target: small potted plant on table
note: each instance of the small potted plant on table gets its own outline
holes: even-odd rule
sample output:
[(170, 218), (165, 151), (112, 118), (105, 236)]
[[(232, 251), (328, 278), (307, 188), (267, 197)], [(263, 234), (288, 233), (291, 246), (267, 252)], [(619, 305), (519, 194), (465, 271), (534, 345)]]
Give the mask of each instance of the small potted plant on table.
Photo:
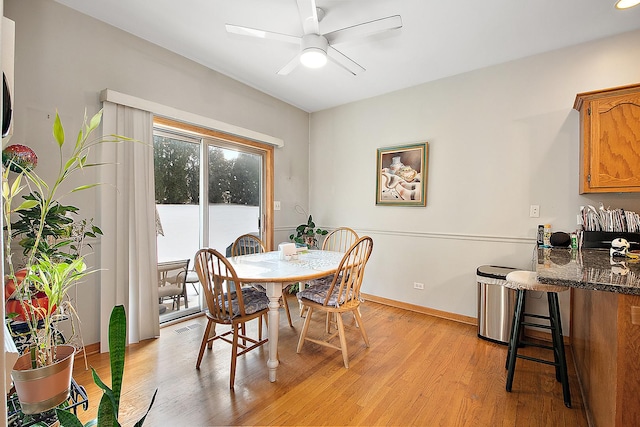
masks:
[(311, 215), (309, 215), (307, 223), (299, 225), (296, 229), (294, 234), (289, 235), (290, 240), (291, 240), (298, 244), (302, 244), (307, 245), (310, 249), (317, 248), (317, 240), (316, 236), (323, 236), (329, 233), (328, 231), (316, 227)]
[[(318, 245), (317, 236), (323, 236), (328, 234), (328, 231), (320, 228), (317, 229), (311, 215), (309, 215), (307, 222), (296, 227), (296, 232), (289, 236), (290, 240), (294, 242), (298, 245), (305, 245), (310, 249), (317, 249)], [(289, 293), (294, 294), (298, 292), (300, 287), (299, 283), (294, 283), (288, 287)]]

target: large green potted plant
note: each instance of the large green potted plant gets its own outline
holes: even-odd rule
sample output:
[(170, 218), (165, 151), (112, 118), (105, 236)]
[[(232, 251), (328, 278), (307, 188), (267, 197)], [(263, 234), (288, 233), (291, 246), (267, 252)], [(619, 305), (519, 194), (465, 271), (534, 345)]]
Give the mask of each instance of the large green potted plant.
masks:
[[(7, 301), (6, 312), (22, 317), (29, 350), (15, 363), (12, 377), (24, 413), (37, 413), (53, 408), (68, 398), (75, 347), (59, 343), (55, 322), (65, 318), (71, 319), (72, 328), (77, 322), (77, 314), (69, 297), (70, 290), (90, 272), (85, 266), (81, 241), (86, 237), (103, 233), (89, 221), (68, 219), (68, 214), (77, 213), (77, 207), (61, 205), (60, 199), (66, 194), (93, 188), (96, 184), (80, 185), (68, 191), (63, 185), (70, 176), (96, 165), (88, 161), (89, 150), (102, 141), (127, 139), (118, 136), (91, 138), (101, 121), (102, 110), (89, 119), (85, 113), (84, 122), (70, 154), (66, 154), (64, 129), (57, 113), (53, 125), (53, 135), (59, 150), (59, 172), (51, 184), (34, 172), (36, 162), (27, 162), (8, 147), (3, 152), (3, 212), (6, 226), (5, 241), (5, 254), (8, 274), (5, 280), (5, 290), (11, 298), (11, 307)], [(68, 382), (60, 386), (45, 382), (44, 386), (35, 385), (35, 395), (27, 396), (28, 390), (36, 383), (35, 378), (51, 381), (48, 371), (58, 372), (53, 377)], [(23, 249), (22, 260), (13, 252), (12, 241), (17, 238)], [(52, 395), (45, 395), (44, 390), (52, 390)], [(24, 268), (18, 270), (18, 263), (24, 263)]]

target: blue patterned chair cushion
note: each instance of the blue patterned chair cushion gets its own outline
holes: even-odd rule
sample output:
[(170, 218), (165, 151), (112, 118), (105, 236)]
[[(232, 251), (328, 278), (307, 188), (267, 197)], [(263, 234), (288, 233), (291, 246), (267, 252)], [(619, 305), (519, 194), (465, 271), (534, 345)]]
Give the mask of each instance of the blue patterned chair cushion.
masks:
[[(319, 304), (323, 304), (325, 300), (331, 284), (331, 280), (329, 280), (324, 283), (320, 283), (298, 292), (297, 296), (299, 300), (306, 299), (310, 300)], [(332, 294), (327, 305), (337, 307), (345, 302), (346, 299), (344, 294), (338, 302), (338, 287), (336, 287), (332, 293)]]
[[(269, 301), (265, 293), (251, 288), (243, 288), (242, 292), (245, 310), (246, 315), (255, 313), (264, 309), (268, 308)], [(240, 312), (236, 296), (234, 296), (232, 300), (232, 308), (234, 317), (239, 316)]]
[[(253, 289), (266, 294), (266, 287), (263, 283), (253, 282), (249, 283), (247, 284), (253, 287)], [(281, 307), (285, 306), (284, 303), (284, 298), (286, 298), (286, 295), (284, 295), (287, 290), (288, 286), (285, 286), (282, 291), (283, 293), (282, 297), (280, 299), (280, 305)]]
[(257, 283), (246, 283), (246, 285), (248, 285), (261, 292), (266, 292), (266, 288), (264, 284), (255, 282)]
[(317, 279), (313, 279), (309, 281), (306, 283), (307, 287), (311, 287), (321, 285), (330, 285), (333, 280), (334, 276), (335, 275), (330, 275), (328, 276), (322, 277)]

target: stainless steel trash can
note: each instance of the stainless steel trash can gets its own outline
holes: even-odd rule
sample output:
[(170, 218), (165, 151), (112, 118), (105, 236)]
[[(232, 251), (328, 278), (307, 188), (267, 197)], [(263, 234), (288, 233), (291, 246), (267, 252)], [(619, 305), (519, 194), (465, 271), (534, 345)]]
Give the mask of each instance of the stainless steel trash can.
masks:
[(513, 268), (488, 265), (484, 265), (477, 268), (478, 301), (478, 337), (494, 342), (502, 344), (507, 344), (510, 336), (516, 296), (515, 290), (507, 288), (503, 285), (506, 283), (506, 275), (510, 272), (518, 269)]

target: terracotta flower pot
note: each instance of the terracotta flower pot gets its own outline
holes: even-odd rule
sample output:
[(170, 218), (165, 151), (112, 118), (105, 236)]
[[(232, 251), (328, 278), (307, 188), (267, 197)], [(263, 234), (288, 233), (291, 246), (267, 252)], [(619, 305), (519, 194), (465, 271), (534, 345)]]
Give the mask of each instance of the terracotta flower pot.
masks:
[(14, 282), (9, 276), (5, 276), (5, 301), (9, 299), (13, 295), (17, 288), (22, 282), (26, 276), (28, 271), (25, 267), (15, 272), (15, 276), (17, 283)]
[[(17, 288), (23, 281), (27, 274), (27, 269), (21, 269), (15, 272), (16, 283), (10, 277), (5, 277), (5, 313), (7, 314), (16, 313), (14, 320), (20, 321), (24, 321), (33, 314), (27, 305), (27, 311), (20, 300), (18, 295), (13, 295)], [(33, 295), (30, 302), (31, 306), (46, 309), (48, 308), (48, 298), (44, 292), (40, 292)], [(52, 311), (55, 311), (56, 306), (52, 306)], [(42, 319), (42, 317), (38, 312), (38, 317)], [(14, 298), (9, 297), (14, 296)]]
[(15, 363), (11, 374), (23, 413), (28, 414), (40, 413), (54, 408), (69, 398), (75, 349), (72, 345), (59, 345), (57, 348), (56, 363), (41, 368), (31, 369), (30, 353), (20, 356)]
[[(24, 321), (33, 314), (31, 308), (27, 306), (26, 311), (20, 300), (14, 299), (10, 299), (6, 301), (5, 308), (5, 314), (13, 313), (17, 314), (14, 320), (20, 321)], [(49, 304), (49, 300), (44, 293), (38, 293), (31, 299), (30, 304), (33, 307), (47, 309)], [(41, 313), (36, 313), (38, 318), (42, 318)], [(56, 306), (52, 306), (52, 312), (56, 310)]]

